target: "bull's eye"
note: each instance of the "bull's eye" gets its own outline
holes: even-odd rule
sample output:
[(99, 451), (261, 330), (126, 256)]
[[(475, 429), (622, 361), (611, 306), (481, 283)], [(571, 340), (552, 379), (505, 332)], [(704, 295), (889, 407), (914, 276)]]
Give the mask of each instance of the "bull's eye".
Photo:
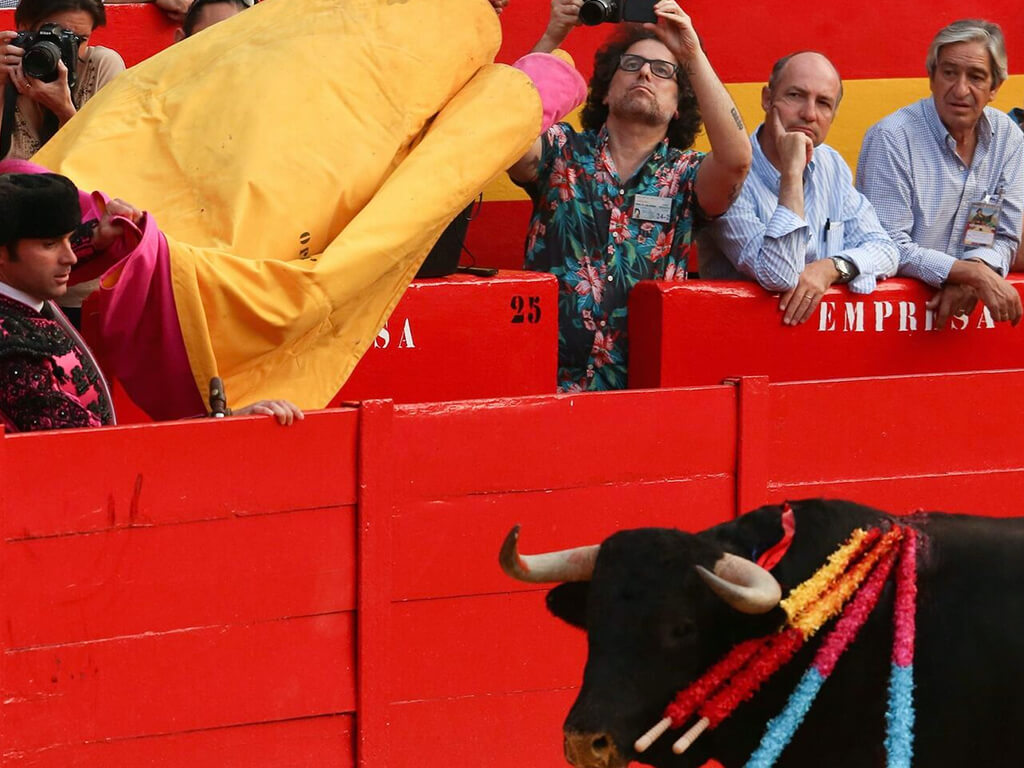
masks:
[(663, 641), (666, 648), (676, 648), (692, 640), (695, 635), (693, 621), (686, 619), (670, 623), (665, 629), (663, 636)]

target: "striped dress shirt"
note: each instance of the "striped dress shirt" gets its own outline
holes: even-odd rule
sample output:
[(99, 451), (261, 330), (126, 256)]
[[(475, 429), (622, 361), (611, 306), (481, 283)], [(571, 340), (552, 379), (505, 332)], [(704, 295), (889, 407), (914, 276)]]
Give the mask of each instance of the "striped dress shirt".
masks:
[[(900, 250), (899, 275), (920, 279), (933, 287), (941, 287), (957, 259), (980, 259), (1005, 276), (1020, 242), (1024, 212), (1024, 134), (1006, 114), (987, 106), (977, 125), (978, 143), (969, 168), (955, 152), (956, 144), (941, 121), (932, 98), (927, 98), (901, 109), (880, 121), (866, 132), (859, 158), (857, 186), (873, 203), (881, 221)], [(966, 248), (963, 242), (971, 203), (1002, 192), (1002, 210), (992, 246)]]
[(841, 155), (825, 144), (815, 147), (812, 160), (804, 172), (804, 218), (778, 203), (781, 175), (764, 154), (757, 138), (761, 126), (750, 136), (753, 152), (752, 166), (739, 197), (726, 213), (705, 229), (699, 242), (700, 276), (711, 279), (753, 279), (769, 290), (782, 292), (794, 288), (805, 265), (823, 258), (839, 255), (855, 264), (860, 273), (848, 285), (856, 293), (872, 293), (878, 280), (894, 275), (898, 264), (898, 251), (881, 225), (870, 203), (853, 185), (852, 173)]

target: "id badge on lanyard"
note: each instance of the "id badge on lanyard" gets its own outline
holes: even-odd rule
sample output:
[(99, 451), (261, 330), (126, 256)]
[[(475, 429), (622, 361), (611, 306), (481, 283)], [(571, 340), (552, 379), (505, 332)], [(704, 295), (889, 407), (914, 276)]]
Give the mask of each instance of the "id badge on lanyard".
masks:
[(1003, 189), (1001, 185), (994, 194), (986, 194), (982, 200), (970, 202), (963, 241), (963, 245), (967, 247), (985, 247), (993, 245), (998, 227), (1002, 204)]

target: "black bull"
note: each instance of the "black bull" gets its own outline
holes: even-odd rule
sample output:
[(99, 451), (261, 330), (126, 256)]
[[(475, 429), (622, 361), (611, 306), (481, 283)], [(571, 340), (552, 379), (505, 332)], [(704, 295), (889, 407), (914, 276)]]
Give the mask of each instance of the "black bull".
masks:
[[(726, 722), (703, 735), (684, 756), (673, 755), (670, 745), (683, 731), (671, 730), (640, 756), (633, 749), (634, 740), (659, 720), (670, 700), (740, 640), (769, 633), (781, 625), (785, 617), (778, 605), (758, 614), (735, 609), (723, 599), (708, 572), (722, 565), (726, 553), (752, 559), (782, 539), (781, 508), (771, 505), (695, 535), (671, 529), (643, 529), (617, 532), (597, 547), (520, 558), (511, 532), (502, 553), (502, 565), (511, 575), (530, 581), (566, 581), (548, 592), (547, 605), (556, 616), (588, 632), (588, 657), (579, 694), (564, 724), (566, 758), (575, 766), (618, 768), (633, 760), (657, 766), (699, 766), (713, 757), (729, 768), (742, 766), (758, 744), (767, 720), (779, 713), (829, 625)], [(810, 576), (854, 529), (893, 521), (919, 530), (914, 765), (922, 768), (1024, 766), (1024, 518), (1004, 519), (928, 513), (897, 519), (875, 509), (843, 501), (810, 500), (793, 503), (796, 527), (791, 547), (771, 573), (784, 593)], [(893, 579), (889, 581), (874, 612), (829, 679), (777, 765), (802, 768), (866, 768), (885, 765), (885, 716), (892, 641)]]

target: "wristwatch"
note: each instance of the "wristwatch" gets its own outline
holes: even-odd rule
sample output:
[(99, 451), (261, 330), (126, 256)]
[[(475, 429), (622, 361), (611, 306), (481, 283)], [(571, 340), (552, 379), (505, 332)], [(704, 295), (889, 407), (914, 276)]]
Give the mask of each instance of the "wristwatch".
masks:
[(839, 273), (839, 277), (836, 283), (843, 284), (850, 282), (857, 275), (858, 271), (857, 267), (853, 263), (846, 259), (834, 255), (831, 259), (836, 269)]

